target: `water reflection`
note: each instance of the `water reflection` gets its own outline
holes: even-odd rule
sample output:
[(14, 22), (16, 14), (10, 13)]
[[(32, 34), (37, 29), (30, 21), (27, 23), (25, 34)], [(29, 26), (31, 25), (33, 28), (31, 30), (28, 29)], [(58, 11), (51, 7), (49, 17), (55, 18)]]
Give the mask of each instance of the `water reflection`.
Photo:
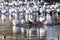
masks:
[(21, 29), (19, 26), (13, 26), (13, 33), (19, 32)]
[[(38, 28), (34, 28), (34, 27), (29, 29), (27, 28), (22, 28), (18, 26), (16, 27), (17, 26), (12, 26), (16, 28), (10, 31), (11, 33), (11, 31), (15, 32), (14, 34), (13, 32), (13, 37), (9, 37), (8, 39), (9, 34), (7, 37), (6, 35), (6, 40), (23, 40), (27, 39), (27, 40), (29, 39), (36, 40), (34, 39), (38, 40), (42, 38), (42, 39), (46, 37), (43, 36), (45, 36), (45, 31), (46, 31), (45, 28)], [(49, 28), (46, 28), (47, 29), (53, 29), (54, 26), (49, 25), (45, 25)], [(40, 37), (41, 36), (42, 36), (44, 37)], [(15, 31), (13, 31), (13, 30), (14, 30)], [(8, 31), (7, 30), (7, 32), (8, 32)], [(38, 31), (38, 32), (37, 33), (37, 31)], [(18, 33), (16, 33), (16, 32), (17, 32)], [(20, 32), (20, 33), (19, 34), (19, 32)]]

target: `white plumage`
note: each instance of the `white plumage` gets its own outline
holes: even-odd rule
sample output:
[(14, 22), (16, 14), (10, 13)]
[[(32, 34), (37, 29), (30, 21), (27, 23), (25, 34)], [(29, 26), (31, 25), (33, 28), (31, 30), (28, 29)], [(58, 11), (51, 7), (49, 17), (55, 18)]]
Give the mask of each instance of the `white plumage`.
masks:
[(13, 25), (15, 26), (20, 24), (20, 20), (15, 20), (17, 19), (13, 20)]
[(41, 22), (43, 22), (45, 19), (45, 17), (40, 17), (39, 20)]
[(52, 22), (52, 18), (48, 13), (46, 16), (46, 21), (43, 23), (46, 24)]

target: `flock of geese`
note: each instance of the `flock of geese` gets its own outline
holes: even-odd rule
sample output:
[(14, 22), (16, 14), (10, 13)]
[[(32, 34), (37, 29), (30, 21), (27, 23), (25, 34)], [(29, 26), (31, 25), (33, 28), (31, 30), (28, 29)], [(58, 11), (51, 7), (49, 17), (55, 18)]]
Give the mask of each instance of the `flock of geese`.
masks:
[[(41, 33), (40, 37), (41, 35), (42, 37), (45, 32), (44, 28), (47, 28), (43, 26), (48, 24), (53, 25), (52, 18), (52, 16), (48, 13), (53, 12), (58, 12), (56, 13), (60, 12), (60, 3), (51, 4), (51, 5), (48, 3), (44, 1), (27, 1), (29, 2), (17, 1), (18, 2), (14, 1), (10, 2), (1, 1), (0, 4), (0, 16), (3, 22), (8, 18), (10, 19), (8, 20), (12, 20), (13, 26), (13, 33), (20, 32), (20, 29), (23, 34), (26, 30), (27, 34), (29, 33), (30, 36), (32, 32), (32, 31), (36, 26), (37, 30), (37, 34), (39, 34), (38, 30), (41, 30), (40, 31), (40, 35)], [(46, 16), (43, 15), (43, 13), (46, 13)], [(21, 25), (20, 26), (20, 24), (21, 24)], [(25, 27), (26, 27), (26, 28), (25, 29)], [(39, 28), (40, 28), (41, 29), (39, 29)]]

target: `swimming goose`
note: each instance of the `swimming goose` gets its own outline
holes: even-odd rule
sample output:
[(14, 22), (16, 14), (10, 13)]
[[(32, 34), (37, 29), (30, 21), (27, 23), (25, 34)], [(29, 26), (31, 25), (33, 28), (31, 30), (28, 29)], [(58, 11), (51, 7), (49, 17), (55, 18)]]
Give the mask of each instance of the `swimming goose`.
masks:
[(13, 33), (20, 32), (20, 25), (19, 27), (20, 24), (20, 20), (14, 19), (13, 22)]
[(2, 11), (2, 17), (1, 17), (3, 24), (6, 20), (6, 14), (5, 16), (6, 10), (2, 10), (1, 13)]

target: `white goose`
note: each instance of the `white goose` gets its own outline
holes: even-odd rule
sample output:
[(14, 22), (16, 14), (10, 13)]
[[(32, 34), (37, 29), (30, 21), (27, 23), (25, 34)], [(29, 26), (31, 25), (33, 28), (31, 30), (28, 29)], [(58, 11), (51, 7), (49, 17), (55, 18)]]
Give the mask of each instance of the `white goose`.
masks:
[(29, 20), (30, 22), (34, 22), (33, 16), (31, 15), (29, 15)]
[(45, 25), (46, 23), (45, 28), (53, 28), (54, 24), (53, 23), (52, 18), (49, 13), (48, 15), (47, 13), (46, 17), (46, 21), (44, 23)]
[(43, 11), (46, 12), (45, 10), (47, 9), (43, 8), (40, 8), (40, 12), (41, 14), (39, 18), (39, 21), (42, 22), (46, 19), (45, 18), (43, 15)]
[(13, 22), (13, 26), (14, 24), (13, 29), (13, 33), (19, 32), (20, 31), (20, 27), (18, 25), (20, 24), (20, 20), (18, 20), (14, 19)]
[(26, 10), (25, 19), (27, 22), (29, 19), (29, 13), (28, 9), (24, 9)]
[[(20, 28), (20, 27), (16, 27), (19, 26), (19, 25), (21, 23), (21, 24), (24, 24), (24, 19), (21, 20), (17, 20), (18, 17), (18, 15), (17, 15), (18, 13), (20, 13), (20, 15), (22, 15), (23, 16), (23, 14), (21, 10), (16, 10), (17, 11), (17, 14), (15, 14), (15, 18), (16, 20), (13, 20), (14, 27), (13, 28), (16, 28), (13, 30), (18, 31), (19, 29), (21, 29), (21, 33), (24, 33), (24, 27), (22, 27)], [(21, 18), (23, 17), (20, 16)], [(20, 12), (19, 11), (20, 11)], [(16, 30), (15, 29), (16, 29)]]
[(13, 25), (16, 26), (20, 24), (20, 20), (14, 19), (13, 21)]
[(6, 15), (3, 14), (6, 13), (6, 10), (2, 10), (1, 13), (2, 11), (2, 17), (1, 18), (3, 23), (4, 23), (6, 19)]
[(45, 24), (50, 23), (48, 22), (52, 22), (52, 19), (50, 15), (48, 14), (47, 13), (46, 18)]
[[(13, 13), (13, 16), (15, 16), (15, 19), (13, 19), (13, 33), (20, 32), (20, 26), (19, 26), (21, 22), (20, 21), (19, 19), (18, 21), (17, 15), (18, 17), (17, 13)], [(14, 11), (16, 11), (15, 9)]]
[(9, 11), (9, 19), (11, 20), (13, 15), (17, 14), (15, 13), (16, 14), (11, 14), (14, 13), (16, 9), (14, 8), (10, 8)]
[(18, 5), (23, 5), (23, 1), (18, 1)]

